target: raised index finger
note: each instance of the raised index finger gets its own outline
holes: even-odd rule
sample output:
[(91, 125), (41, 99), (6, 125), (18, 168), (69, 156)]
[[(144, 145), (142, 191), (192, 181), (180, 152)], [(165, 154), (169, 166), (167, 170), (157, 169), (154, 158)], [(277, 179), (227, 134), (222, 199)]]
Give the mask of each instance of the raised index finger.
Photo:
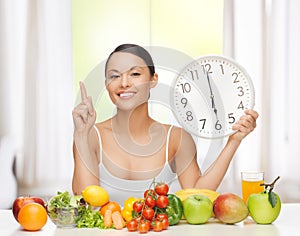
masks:
[(87, 92), (84, 84), (81, 80), (80, 82), (80, 86), (81, 96), (82, 101), (86, 100), (87, 98)]

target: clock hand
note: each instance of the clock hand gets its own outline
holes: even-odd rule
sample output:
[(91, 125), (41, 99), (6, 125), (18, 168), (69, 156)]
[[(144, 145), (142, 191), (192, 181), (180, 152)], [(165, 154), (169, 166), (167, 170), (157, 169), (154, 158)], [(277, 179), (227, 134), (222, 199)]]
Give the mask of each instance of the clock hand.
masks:
[(212, 103), (212, 108), (215, 114), (217, 119), (218, 119), (217, 111), (214, 100), (214, 95), (212, 90), (209, 76), (208, 71), (207, 74), (207, 78), (210, 91), (210, 96)]

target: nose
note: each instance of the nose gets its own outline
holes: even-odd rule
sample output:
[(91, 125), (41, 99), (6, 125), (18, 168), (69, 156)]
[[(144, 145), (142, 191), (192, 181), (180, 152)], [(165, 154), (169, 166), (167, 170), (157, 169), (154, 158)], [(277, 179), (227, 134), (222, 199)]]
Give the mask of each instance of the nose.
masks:
[(129, 76), (127, 75), (129, 74), (124, 73), (123, 75), (122, 73), (121, 80), (121, 87), (124, 87), (125, 88), (130, 86), (131, 84), (131, 80)]

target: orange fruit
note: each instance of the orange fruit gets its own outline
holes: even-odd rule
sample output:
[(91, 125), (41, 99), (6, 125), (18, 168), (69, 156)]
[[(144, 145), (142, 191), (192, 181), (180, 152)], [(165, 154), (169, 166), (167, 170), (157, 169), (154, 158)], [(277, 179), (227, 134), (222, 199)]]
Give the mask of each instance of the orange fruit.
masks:
[(119, 205), (120, 204), (114, 201), (111, 201), (105, 204), (105, 205), (101, 207), (100, 212), (104, 217), (106, 210), (110, 209), (113, 212), (117, 211), (121, 212), (121, 206)]
[(18, 220), (21, 226), (26, 230), (31, 231), (35, 231), (39, 230), (46, 224), (47, 220), (47, 213), (45, 208), (41, 205), (37, 203), (28, 203), (21, 208), (18, 215)]

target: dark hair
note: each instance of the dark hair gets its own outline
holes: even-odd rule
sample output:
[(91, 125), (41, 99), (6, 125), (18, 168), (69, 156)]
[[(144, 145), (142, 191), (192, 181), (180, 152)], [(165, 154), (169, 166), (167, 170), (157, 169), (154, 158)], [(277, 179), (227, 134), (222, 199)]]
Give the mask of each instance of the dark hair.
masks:
[(155, 72), (155, 69), (153, 61), (151, 56), (147, 50), (142, 47), (138, 45), (132, 44), (121, 44), (123, 45), (119, 45), (109, 56), (106, 62), (105, 67), (105, 73), (106, 75), (107, 66), (108, 62), (113, 54), (117, 52), (127, 52), (139, 57), (144, 60), (144, 61), (148, 67), (151, 75), (153, 76)]

